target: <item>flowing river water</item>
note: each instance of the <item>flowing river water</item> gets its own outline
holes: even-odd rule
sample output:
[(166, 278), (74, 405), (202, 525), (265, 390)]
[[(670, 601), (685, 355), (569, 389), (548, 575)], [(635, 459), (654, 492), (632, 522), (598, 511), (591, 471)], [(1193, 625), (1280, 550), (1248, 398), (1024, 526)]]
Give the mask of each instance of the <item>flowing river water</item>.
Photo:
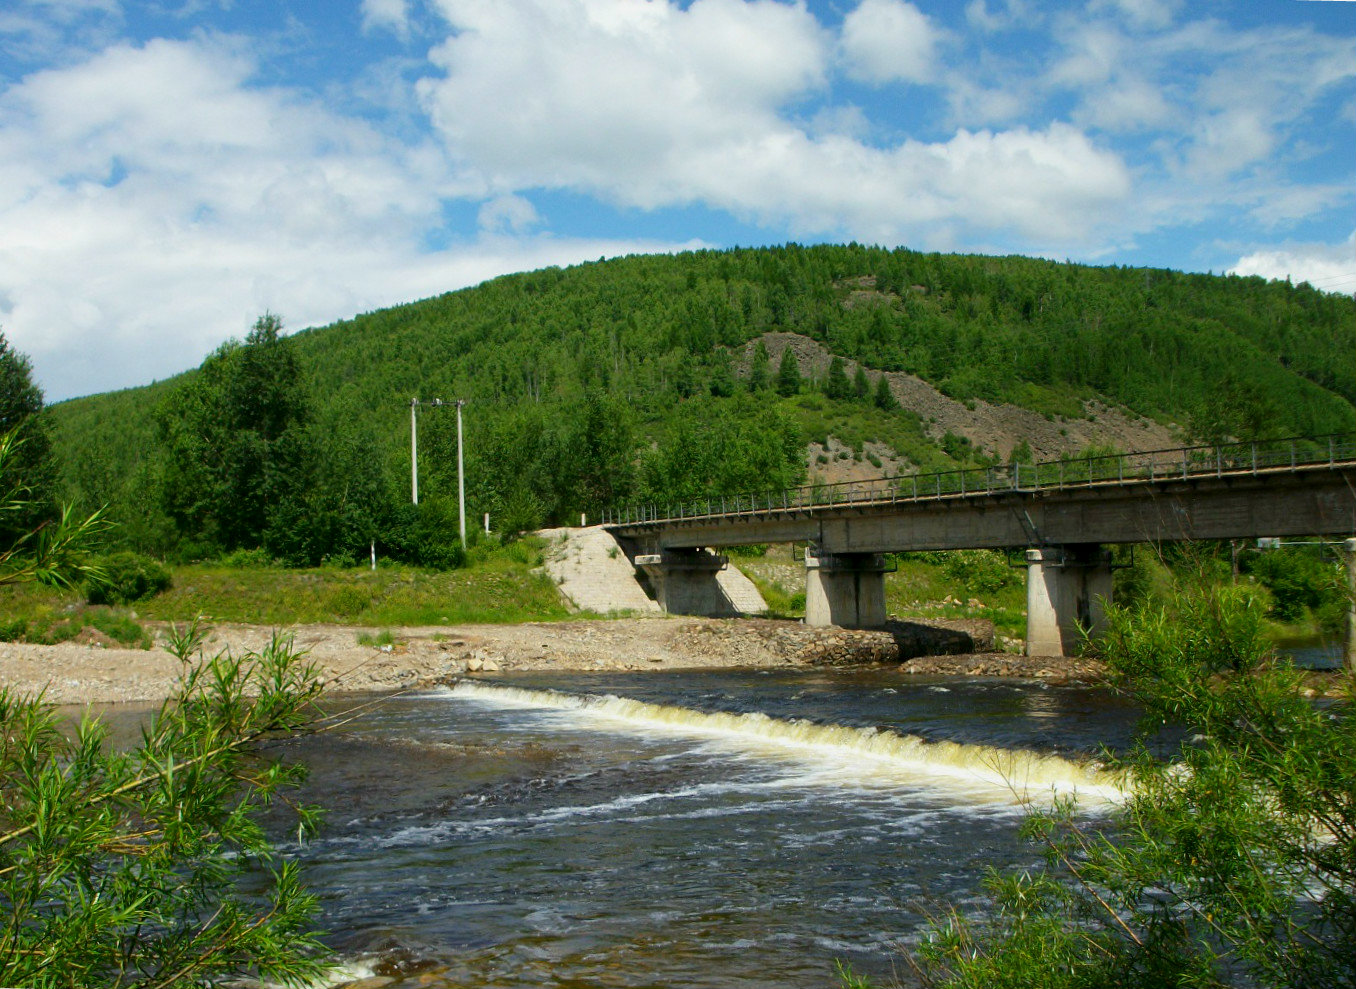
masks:
[(984, 869), (1036, 864), (1039, 852), (1019, 840), (1020, 793), (1079, 792), (1088, 813), (1099, 813), (1119, 792), (1091, 761), (1100, 746), (1126, 744), (1137, 712), (1101, 690), (1014, 680), (904, 677), (892, 672), (799, 672), (517, 675), (389, 699), (345, 733), (309, 740), (299, 753), (314, 771), (305, 796), (330, 810), (323, 834), (302, 849), (309, 885), (321, 898), (328, 940), (361, 971), (393, 978), (395, 986), (548, 987), (822, 987), (836, 985), (835, 961), (886, 981), (900, 966), (898, 951), (922, 932), (929, 903), (982, 911)]

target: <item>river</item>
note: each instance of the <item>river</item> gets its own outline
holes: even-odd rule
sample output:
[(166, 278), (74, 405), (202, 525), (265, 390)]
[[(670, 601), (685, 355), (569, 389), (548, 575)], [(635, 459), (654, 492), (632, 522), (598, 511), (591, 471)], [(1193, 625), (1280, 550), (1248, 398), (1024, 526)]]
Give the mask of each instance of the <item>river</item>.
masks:
[(320, 895), (328, 940), (360, 970), (395, 977), (394, 986), (555, 987), (822, 987), (836, 985), (835, 961), (884, 980), (900, 967), (898, 949), (919, 937), (928, 903), (981, 910), (984, 868), (1033, 865), (1040, 855), (1017, 837), (1022, 811), (1014, 791), (1079, 790), (1090, 814), (1105, 808), (1117, 790), (1086, 761), (1102, 745), (1125, 745), (1137, 714), (1103, 690), (1012, 680), (904, 677), (891, 672), (764, 672), (520, 675), (389, 699), (346, 733), (310, 740), (300, 752), (313, 771), (305, 796), (330, 808), (324, 833), (301, 849), (310, 887)]

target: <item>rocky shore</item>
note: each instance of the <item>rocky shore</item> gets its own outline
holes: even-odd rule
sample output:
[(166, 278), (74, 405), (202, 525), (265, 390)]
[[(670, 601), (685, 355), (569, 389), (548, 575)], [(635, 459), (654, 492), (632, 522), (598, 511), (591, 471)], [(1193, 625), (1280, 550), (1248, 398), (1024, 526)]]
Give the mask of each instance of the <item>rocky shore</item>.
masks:
[[(1033, 659), (994, 650), (993, 627), (986, 621), (895, 622), (880, 632), (810, 627), (789, 620), (654, 617), (616, 620), (410, 628), (383, 630), (311, 625), (288, 630), (338, 691), (382, 691), (417, 686), (455, 675), (480, 675), (532, 670), (575, 671), (894, 666), (902, 673), (1096, 679), (1101, 668), (1093, 661)], [(181, 672), (179, 660), (161, 649), (134, 650), (75, 644), (48, 646), (0, 643), (0, 684), (28, 694), (43, 690), (48, 701), (60, 704), (153, 701), (170, 694)], [(273, 629), (254, 626), (222, 625), (213, 629), (203, 648), (209, 654), (228, 649), (237, 654), (265, 647)]]

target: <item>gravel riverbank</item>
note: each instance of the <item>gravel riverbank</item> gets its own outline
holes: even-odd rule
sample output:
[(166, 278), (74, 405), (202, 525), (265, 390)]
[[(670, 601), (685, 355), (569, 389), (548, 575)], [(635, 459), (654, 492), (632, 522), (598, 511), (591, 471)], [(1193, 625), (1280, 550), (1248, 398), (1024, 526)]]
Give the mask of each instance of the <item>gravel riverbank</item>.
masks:
[[(723, 620), (681, 617), (658, 617), (613, 620), (410, 628), (382, 630), (312, 624), (287, 630), (339, 691), (392, 690), (431, 682), (454, 674), (490, 674), (519, 670), (665, 670), (715, 668), (764, 668), (895, 664), (901, 673), (1014, 676), (1094, 679), (1101, 669), (1090, 661), (1037, 659), (993, 651), (993, 628), (984, 621), (896, 622), (883, 632), (807, 627), (799, 622), (762, 619)], [(44, 690), (47, 701), (62, 704), (158, 700), (170, 693), (180, 673), (180, 662), (162, 649), (134, 650), (73, 643), (53, 646), (0, 643), (0, 684), (28, 693)], [(258, 650), (267, 644), (272, 628), (222, 624), (213, 629), (204, 647), (205, 652)], [(359, 644), (364, 635), (385, 644)]]

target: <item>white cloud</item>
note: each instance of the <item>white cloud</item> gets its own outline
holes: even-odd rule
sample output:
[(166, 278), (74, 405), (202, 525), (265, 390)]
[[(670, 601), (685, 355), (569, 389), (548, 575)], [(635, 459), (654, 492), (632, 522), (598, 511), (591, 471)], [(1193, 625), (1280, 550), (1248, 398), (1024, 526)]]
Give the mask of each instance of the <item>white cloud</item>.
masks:
[(843, 53), (848, 63), (848, 75), (873, 83), (884, 83), (899, 80), (916, 83), (928, 83), (935, 79), (937, 71), (935, 50), (941, 38), (940, 32), (918, 8), (901, 0), (863, 0), (844, 20), (841, 41)]
[(983, 31), (991, 33), (1007, 30), (1018, 25), (1030, 27), (1040, 22), (1042, 18), (1041, 6), (1032, 7), (1024, 0), (999, 0), (997, 10), (990, 10), (986, 0), (970, 0), (965, 9), (965, 17), (969, 24)]
[(1094, 11), (1113, 11), (1137, 27), (1163, 28), (1171, 24), (1181, 8), (1181, 3), (1176, 0), (1093, 0), (1089, 8)]
[[(1023, 0), (972, 0), (947, 32), (907, 0), (854, 0), (838, 29), (800, 0), (429, 0), (360, 0), (364, 32), (426, 33), (430, 10), (445, 21), (446, 36), (428, 55), (366, 62), (357, 36), (352, 60), (308, 89), (265, 86), (260, 77), (306, 78), (263, 62), (265, 50), (322, 61), (304, 29), (245, 39), (199, 32), (188, 41), (108, 42), (107, 32), (127, 30), (115, 0), (21, 1), (0, 11), (0, 55), (25, 50), (0, 87), (0, 325), (33, 360), (54, 398), (181, 371), (268, 307), (296, 327), (459, 286), (509, 270), (671, 245), (553, 237), (542, 191), (563, 190), (631, 210), (673, 210), (656, 225), (695, 205), (763, 228), (769, 238), (837, 237), (934, 249), (1013, 250), (1057, 256), (1100, 256), (1145, 231), (1171, 235), (1208, 222), (1218, 239), (1248, 245), (1351, 203), (1350, 174), (1331, 165), (1349, 138), (1356, 56), (1348, 37), (1283, 25), (1239, 30), (1224, 18), (1187, 20), (1176, 0), (1076, 0), (1054, 7)], [(1252, 252), (1239, 267), (1296, 272), (1334, 248), (1289, 245)], [(12, 81), (48, 47), (47, 69)]]
[(403, 38), (408, 36), (410, 28), (409, 0), (361, 0), (362, 23), (364, 31), (381, 30), (388, 30)]
[[(646, 209), (699, 203), (757, 223), (788, 226), (795, 234), (828, 234), (889, 241), (933, 239), (939, 223), (962, 229), (987, 223), (1033, 238), (1092, 238), (1129, 192), (1129, 176), (1118, 158), (1067, 125), (995, 133), (962, 131), (949, 140), (880, 147), (859, 137), (861, 117), (848, 110), (843, 131), (830, 129), (833, 114), (819, 111), (806, 129), (783, 111), (789, 103), (822, 94), (831, 41), (803, 7), (764, 2), (698, 0), (686, 9), (663, 1), (634, 6), (601, 0), (519, 0), (486, 5), (459, 0), (442, 0), (441, 8), (455, 32), (432, 56), (447, 75), (421, 81), (420, 90), (450, 150), (497, 189), (565, 188)], [(862, 16), (913, 9), (869, 0)]]
[(447, 76), (423, 80), (420, 90), (433, 119), (452, 150), (498, 181), (513, 187), (537, 185), (582, 187), (634, 205), (653, 206), (670, 202), (669, 177), (689, 149), (724, 145), (764, 132), (776, 123), (776, 109), (815, 88), (824, 74), (828, 45), (817, 23), (804, 9), (760, 0), (697, 0), (686, 11), (666, 2), (620, 4), (606, 0), (526, 0), (489, 4), (458, 0), (441, 0), (440, 7), (457, 32), (430, 55)]
[(530, 201), (518, 195), (506, 194), (497, 197), (485, 203), (478, 212), (478, 226), (481, 230), (492, 233), (524, 233), (537, 225), (541, 221), (537, 211)]
[(1356, 231), (1341, 244), (1297, 244), (1258, 250), (1241, 258), (1227, 273), (1237, 275), (1258, 275), (1268, 279), (1307, 282), (1320, 290), (1348, 295), (1356, 293)]
[(1356, 78), (1356, 52), (1348, 38), (1324, 36), (1306, 28), (1282, 26), (1239, 30), (1214, 19), (1172, 24), (1172, 5), (1117, 2), (1094, 5), (1093, 9), (1137, 9), (1134, 28), (1111, 20), (1084, 20), (1074, 14), (1063, 16), (1058, 33), (1064, 50), (1045, 72), (1044, 82), (1052, 92), (1067, 92), (1078, 101), (1072, 117), (1081, 124), (1114, 133), (1154, 130), (1160, 134), (1161, 164), (1187, 178), (1217, 182), (1270, 159), (1322, 97)]
[(253, 64), (232, 43), (155, 41), (142, 47), (117, 46), (81, 64), (34, 74), (0, 94), (0, 321), (16, 347), (32, 355), (39, 378), (55, 399), (83, 390), (129, 385), (191, 367), (219, 341), (242, 330), (259, 311), (272, 308), (297, 325), (438, 291), (473, 273), (490, 273), (474, 255), (423, 255), (418, 244), (443, 196), (480, 188), (453, 180), (442, 154), (432, 147), (393, 145), (363, 123), (340, 117), (289, 92), (249, 88)]

